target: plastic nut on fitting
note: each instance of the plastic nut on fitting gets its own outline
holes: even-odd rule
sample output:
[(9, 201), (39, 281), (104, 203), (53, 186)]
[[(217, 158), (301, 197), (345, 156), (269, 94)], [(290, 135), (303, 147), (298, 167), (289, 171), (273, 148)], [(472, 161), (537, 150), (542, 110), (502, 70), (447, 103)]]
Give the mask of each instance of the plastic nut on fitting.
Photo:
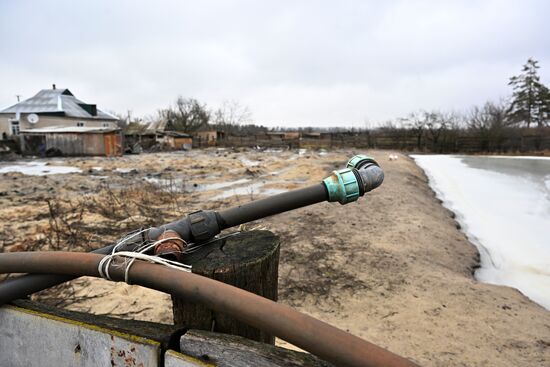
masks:
[(347, 168), (336, 171), (333, 171), (331, 176), (324, 179), (323, 182), (327, 190), (329, 196), (328, 201), (333, 202), (338, 201), (341, 205), (358, 200), (360, 193), (360, 188), (358, 180), (352, 169)]
[(350, 169), (359, 169), (364, 165), (367, 163), (373, 163), (377, 165), (378, 165), (375, 160), (371, 157), (364, 155), (357, 155), (353, 157), (352, 157), (347, 163), (346, 167)]

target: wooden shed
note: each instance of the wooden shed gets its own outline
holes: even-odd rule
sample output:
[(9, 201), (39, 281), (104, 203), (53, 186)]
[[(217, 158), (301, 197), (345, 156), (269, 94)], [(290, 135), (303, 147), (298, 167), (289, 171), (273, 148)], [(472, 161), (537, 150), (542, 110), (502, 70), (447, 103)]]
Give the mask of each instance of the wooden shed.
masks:
[(298, 131), (274, 131), (272, 132), (267, 132), (266, 134), (270, 139), (271, 140), (297, 140), (301, 137), (301, 133)]
[(43, 155), (88, 156), (119, 156), (123, 154), (122, 145), (122, 137), (120, 129), (108, 128), (86, 127), (64, 127), (55, 127), (21, 130), (21, 149), (24, 154)]
[(223, 140), (225, 138), (225, 134), (223, 131), (215, 130), (200, 130), (202, 131), (197, 131), (193, 134), (194, 136), (198, 141), (199, 146), (207, 145), (208, 146), (215, 146), (216, 144), (219, 140)]
[(168, 146), (173, 149), (184, 150), (191, 150), (192, 146), (193, 140), (191, 135), (179, 132), (173, 131), (165, 131), (165, 132), (157, 134), (157, 141), (162, 143)]

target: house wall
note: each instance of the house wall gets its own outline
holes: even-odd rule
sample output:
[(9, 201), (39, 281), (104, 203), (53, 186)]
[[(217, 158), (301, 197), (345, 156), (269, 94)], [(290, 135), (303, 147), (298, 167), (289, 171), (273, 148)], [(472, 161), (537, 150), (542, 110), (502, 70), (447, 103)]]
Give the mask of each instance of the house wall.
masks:
[(0, 116), (0, 137), (4, 136), (4, 134), (6, 135), (10, 135), (11, 133), (10, 125), (8, 116), (3, 114), (1, 115)]
[[(43, 128), (55, 126), (77, 126), (77, 122), (83, 122), (85, 127), (103, 127), (106, 123), (106, 127), (115, 128), (117, 127), (116, 122), (111, 120), (106, 120), (86, 119), (58, 116), (39, 116), (39, 121), (35, 124), (30, 124), (27, 120), (28, 114), (21, 114), (19, 122), (20, 130), (23, 130), (35, 128)], [(0, 114), (0, 135), (5, 132), (9, 137), (11, 134), (11, 129), (10, 120), (15, 118), (15, 114)]]

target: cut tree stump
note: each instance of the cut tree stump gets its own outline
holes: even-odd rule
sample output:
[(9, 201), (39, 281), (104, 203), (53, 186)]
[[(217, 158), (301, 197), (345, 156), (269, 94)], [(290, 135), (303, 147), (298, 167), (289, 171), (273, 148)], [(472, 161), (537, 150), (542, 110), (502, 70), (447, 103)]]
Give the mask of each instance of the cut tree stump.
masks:
[[(193, 266), (191, 272), (223, 282), (277, 302), (278, 290), (278, 270), (280, 243), (279, 238), (269, 231), (250, 231), (231, 236), (214, 242), (203, 247), (191, 254), (185, 256), (182, 262)], [(222, 313), (209, 309), (202, 305), (188, 302), (183, 299), (172, 297), (174, 322), (177, 325), (192, 329), (205, 330), (241, 336), (257, 341), (274, 344), (274, 336), (268, 334), (234, 319)]]

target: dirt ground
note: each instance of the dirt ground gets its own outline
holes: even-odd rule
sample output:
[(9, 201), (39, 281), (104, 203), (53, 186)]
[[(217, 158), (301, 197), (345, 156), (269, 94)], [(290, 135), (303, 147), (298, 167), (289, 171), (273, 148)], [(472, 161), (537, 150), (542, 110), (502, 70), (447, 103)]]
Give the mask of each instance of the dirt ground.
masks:
[[(324, 203), (258, 221), (282, 238), (279, 283), (279, 301), (427, 366), (550, 366), (550, 313), (512, 288), (479, 283), (471, 276), (478, 263), (478, 252), (459, 229), (451, 212), (443, 208), (429, 187), (425, 175), (407, 156), (400, 154), (396, 161), (388, 161), (389, 151), (246, 151), (210, 149), (190, 152), (146, 154), (116, 158), (69, 158), (47, 160), (49, 165), (79, 166), (83, 173), (41, 176), (30, 176), (17, 173), (0, 174), (0, 251), (41, 250), (86, 250), (106, 245), (130, 230), (145, 226), (166, 223), (197, 209), (216, 209), (319, 182), (332, 170), (343, 167), (348, 158), (357, 153), (366, 153), (375, 157), (385, 170), (385, 184), (354, 203), (346, 205)], [(133, 286), (88, 278), (83, 278), (34, 297), (44, 302), (74, 310), (168, 323), (172, 321), (170, 296)], [(14, 163), (4, 162), (0, 167)]]

